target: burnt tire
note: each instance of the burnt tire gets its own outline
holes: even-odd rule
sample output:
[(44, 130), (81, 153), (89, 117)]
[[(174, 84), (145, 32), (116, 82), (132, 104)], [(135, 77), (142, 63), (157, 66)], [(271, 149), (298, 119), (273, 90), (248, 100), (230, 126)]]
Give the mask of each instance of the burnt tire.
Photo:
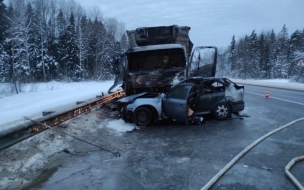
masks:
[(136, 125), (141, 126), (146, 126), (151, 125), (154, 119), (154, 117), (153, 113), (151, 109), (147, 107), (140, 107), (136, 109), (133, 114), (133, 120)]
[(219, 120), (224, 120), (228, 118), (230, 118), (231, 114), (231, 110), (230, 106), (226, 103), (220, 103), (218, 104), (212, 109), (212, 113), (215, 118)]

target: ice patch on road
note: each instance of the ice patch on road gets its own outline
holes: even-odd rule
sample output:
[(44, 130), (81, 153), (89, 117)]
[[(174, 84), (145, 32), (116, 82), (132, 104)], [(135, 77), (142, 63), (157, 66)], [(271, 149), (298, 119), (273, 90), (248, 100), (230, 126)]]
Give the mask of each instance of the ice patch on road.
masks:
[(39, 168), (43, 167), (43, 166), (47, 161), (47, 160), (44, 155), (40, 153), (36, 153), (35, 155), (31, 157), (25, 162), (23, 167), (22, 170), (23, 172), (28, 171), (28, 169), (34, 170)]
[(177, 161), (177, 163), (185, 163), (190, 161), (190, 158), (186, 157), (181, 157), (183, 158), (179, 158), (175, 161)]
[(133, 130), (137, 128), (132, 124), (127, 123), (122, 119), (118, 119), (120, 120), (108, 120), (104, 122), (99, 126), (102, 128), (107, 128), (112, 130), (116, 132), (117, 133), (121, 134), (127, 132), (133, 131)]
[(120, 120), (113, 120), (108, 122), (106, 126), (106, 127), (114, 130), (120, 133), (122, 133), (132, 131), (135, 129), (134, 125), (127, 123), (122, 119), (118, 119)]
[(5, 177), (1, 179), (0, 182), (0, 189), (12, 189), (12, 187), (8, 184), (15, 184), (15, 185), (20, 187), (24, 184), (28, 183), (28, 181), (24, 179), (14, 178)]

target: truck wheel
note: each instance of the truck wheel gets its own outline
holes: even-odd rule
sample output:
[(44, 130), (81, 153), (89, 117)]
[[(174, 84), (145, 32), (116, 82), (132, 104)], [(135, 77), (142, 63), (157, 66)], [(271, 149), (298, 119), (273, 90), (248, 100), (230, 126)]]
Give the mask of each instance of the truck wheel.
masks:
[(224, 120), (230, 117), (231, 115), (231, 110), (230, 106), (226, 103), (220, 103), (218, 104), (213, 108), (212, 113), (216, 119), (223, 120)]
[(151, 124), (153, 120), (153, 115), (152, 110), (147, 107), (140, 107), (138, 108), (134, 111), (133, 118), (134, 123), (139, 126), (147, 126)]

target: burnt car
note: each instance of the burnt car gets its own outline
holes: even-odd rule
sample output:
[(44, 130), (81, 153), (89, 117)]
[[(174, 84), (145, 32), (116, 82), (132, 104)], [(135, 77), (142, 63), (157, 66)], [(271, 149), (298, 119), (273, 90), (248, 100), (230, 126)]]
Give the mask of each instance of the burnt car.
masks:
[(192, 119), (192, 118), (201, 116), (211, 113), (217, 120), (223, 120), (231, 117), (231, 113), (237, 113), (243, 110), (245, 105), (243, 100), (244, 94), (244, 87), (233, 82), (226, 78), (214, 78), (192, 77), (181, 82), (171, 87), (171, 89), (166, 93), (152, 94), (154, 93), (145, 92), (125, 97), (118, 100), (119, 110), (124, 119), (133, 121), (137, 125), (149, 125), (154, 122), (166, 119), (171, 119), (188, 124)]

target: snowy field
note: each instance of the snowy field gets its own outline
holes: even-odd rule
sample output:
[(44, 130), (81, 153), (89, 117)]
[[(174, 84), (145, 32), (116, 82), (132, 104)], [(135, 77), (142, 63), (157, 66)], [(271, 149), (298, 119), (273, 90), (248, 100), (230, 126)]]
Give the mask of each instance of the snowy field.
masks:
[(22, 92), (18, 94), (11, 94), (11, 87), (6, 84), (0, 84), (0, 131), (4, 130), (12, 126), (26, 122), (23, 117), (28, 117), (33, 119), (41, 117), (43, 111), (47, 111), (59, 109), (64, 109), (73, 106), (75, 106), (77, 101), (85, 101), (89, 99), (96, 98), (96, 95), (106, 94), (111, 85), (112, 87), (113, 81), (107, 81), (103, 82), (79, 82), (65, 83), (55, 82), (43, 83), (29, 84), (22, 86)]

